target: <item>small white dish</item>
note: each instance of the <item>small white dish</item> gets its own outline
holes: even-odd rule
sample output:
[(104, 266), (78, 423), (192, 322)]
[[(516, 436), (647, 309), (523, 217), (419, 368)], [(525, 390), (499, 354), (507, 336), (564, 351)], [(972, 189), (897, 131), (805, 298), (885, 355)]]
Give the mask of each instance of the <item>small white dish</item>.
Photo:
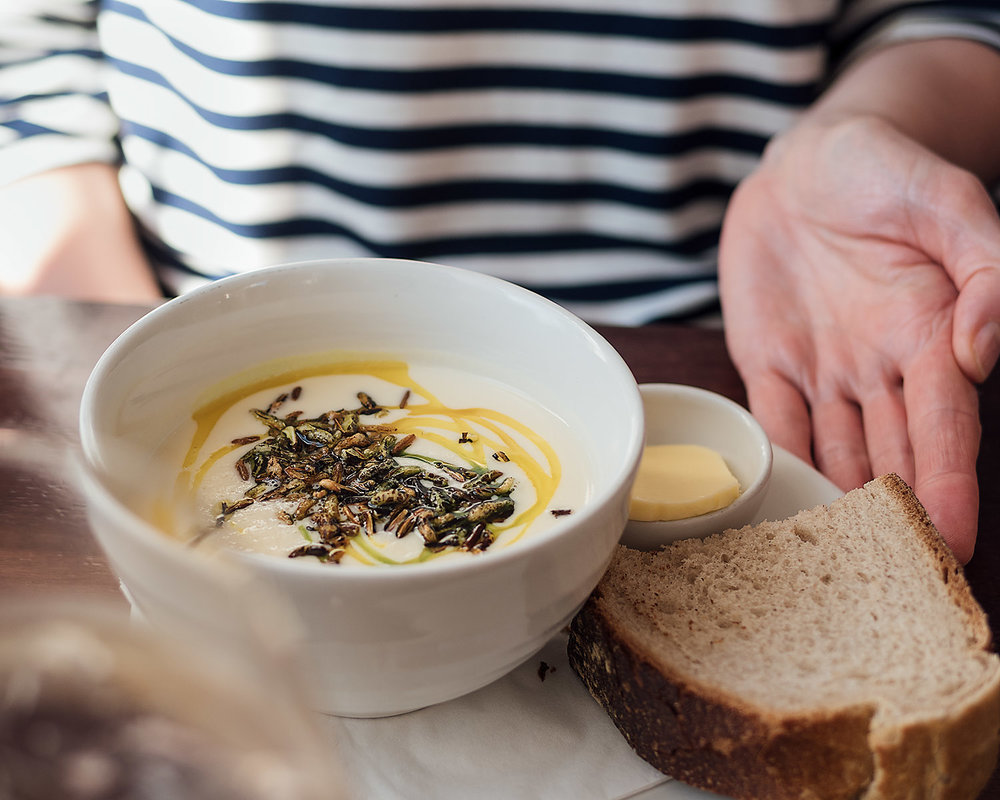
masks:
[(750, 523), (763, 502), (772, 471), (773, 455), (770, 440), (756, 419), (741, 405), (716, 393), (696, 387), (676, 384), (644, 384), (639, 386), (644, 408), (647, 446), (665, 444), (698, 444), (712, 449), (720, 454), (740, 485), (740, 494), (729, 506), (697, 516), (667, 521), (628, 521), (620, 542), (635, 549), (654, 550), (679, 539), (703, 537)]

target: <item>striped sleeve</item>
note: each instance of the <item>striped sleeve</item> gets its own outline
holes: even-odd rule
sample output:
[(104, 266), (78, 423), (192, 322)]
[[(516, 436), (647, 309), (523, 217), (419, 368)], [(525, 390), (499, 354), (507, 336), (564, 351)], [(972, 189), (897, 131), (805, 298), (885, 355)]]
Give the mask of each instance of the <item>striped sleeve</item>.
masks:
[[(871, 51), (894, 44), (932, 39), (953, 38), (976, 42), (1000, 51), (1000, 0), (973, 0), (969, 2), (899, 2), (895, 0), (853, 0), (846, 4), (845, 12), (832, 31), (831, 77), (850, 62)], [(995, 202), (1000, 208), (1000, 180), (988, 188)]]
[(895, 43), (936, 38), (960, 38), (979, 42), (1000, 50), (1000, 2), (996, 0), (981, 0), (970, 2), (902, 2), (886, 0), (851, 0), (845, 4), (845, 12), (833, 30), (834, 47), (833, 52), (835, 67), (871, 50)]
[(82, 0), (14, 0), (0, 4), (0, 185), (53, 168), (92, 161), (113, 162), (119, 158), (115, 140), (119, 124), (109, 106), (102, 74), (103, 64), (95, 24), (98, 3)]

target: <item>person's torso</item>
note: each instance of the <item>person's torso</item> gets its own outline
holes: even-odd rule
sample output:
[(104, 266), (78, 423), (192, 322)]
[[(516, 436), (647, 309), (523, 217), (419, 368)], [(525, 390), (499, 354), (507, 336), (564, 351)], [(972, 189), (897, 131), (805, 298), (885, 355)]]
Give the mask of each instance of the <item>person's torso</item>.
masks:
[(358, 255), (417, 258), (486, 271), (540, 290), (579, 308), (620, 296), (626, 322), (712, 301), (716, 244), (726, 202), (734, 186), (750, 172), (769, 137), (785, 128), (816, 95), (827, 70), (829, 26), (839, 6), (834, 0), (739, 3), (698, 0), (579, 0), (407, 3), (230, 2), (226, 0), (104, 0), (100, 20), (101, 39), (110, 66), (109, 97), (122, 122), (123, 187), (172, 288), (179, 291), (202, 279), (283, 261)]

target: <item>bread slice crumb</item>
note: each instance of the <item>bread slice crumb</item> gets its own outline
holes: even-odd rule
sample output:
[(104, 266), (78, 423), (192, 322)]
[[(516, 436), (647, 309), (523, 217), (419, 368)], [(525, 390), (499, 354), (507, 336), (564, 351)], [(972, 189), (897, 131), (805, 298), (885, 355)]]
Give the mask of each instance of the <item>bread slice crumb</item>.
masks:
[(602, 581), (570, 627), (570, 663), (637, 752), (656, 767), (692, 785), (733, 796), (778, 798), (975, 797), (996, 763), (1000, 724), (1000, 661), (992, 651), (990, 628), (956, 561), (908, 486), (897, 476), (887, 474), (831, 503), (782, 520), (676, 543), (654, 554), (620, 548)]

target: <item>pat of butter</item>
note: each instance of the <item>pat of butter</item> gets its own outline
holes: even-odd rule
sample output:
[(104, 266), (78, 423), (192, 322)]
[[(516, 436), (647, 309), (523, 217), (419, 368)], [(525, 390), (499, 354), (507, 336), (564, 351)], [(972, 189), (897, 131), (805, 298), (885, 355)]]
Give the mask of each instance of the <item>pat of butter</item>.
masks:
[(728, 506), (740, 493), (740, 485), (720, 455), (709, 448), (698, 445), (653, 445), (645, 448), (631, 496), (629, 518), (639, 521), (667, 521), (697, 516)]

